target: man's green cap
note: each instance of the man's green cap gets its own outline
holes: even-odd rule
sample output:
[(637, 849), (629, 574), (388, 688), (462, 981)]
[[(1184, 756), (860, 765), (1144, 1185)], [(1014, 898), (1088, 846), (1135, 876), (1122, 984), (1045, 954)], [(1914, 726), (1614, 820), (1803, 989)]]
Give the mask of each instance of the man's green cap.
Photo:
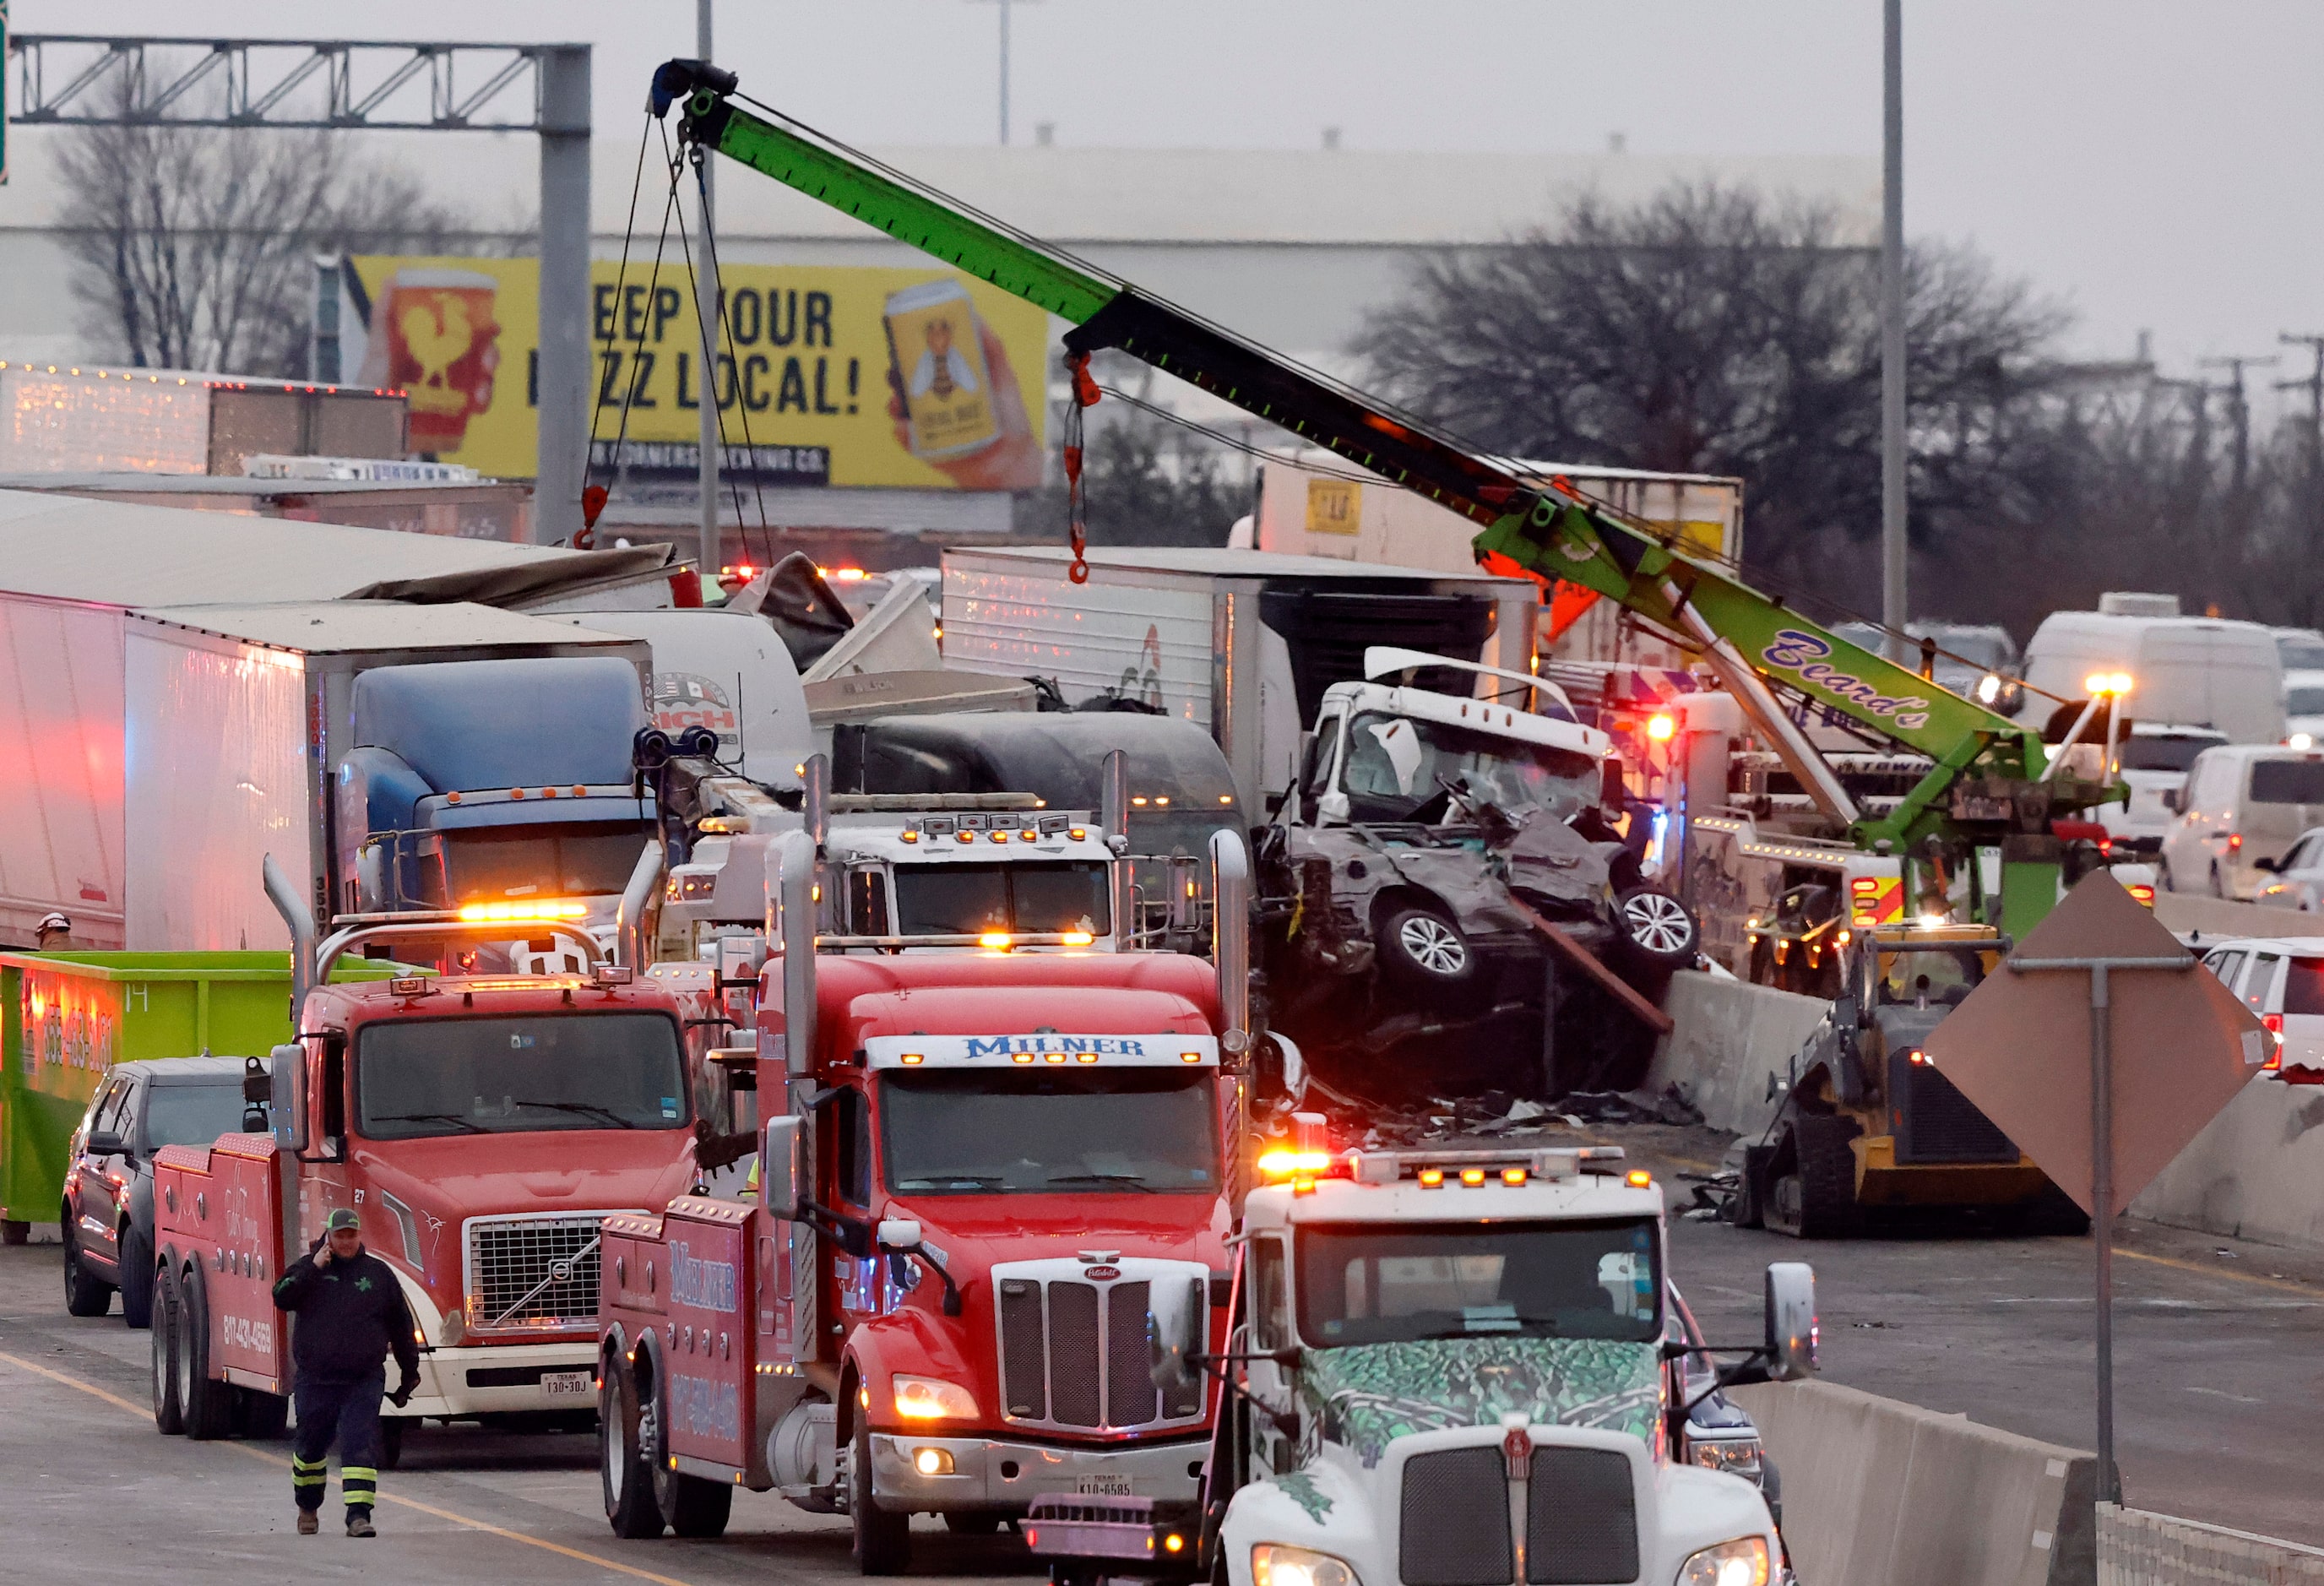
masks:
[(343, 1207), (332, 1211), (327, 1219), (326, 1233), (343, 1230), (359, 1230), (359, 1214), (351, 1208)]

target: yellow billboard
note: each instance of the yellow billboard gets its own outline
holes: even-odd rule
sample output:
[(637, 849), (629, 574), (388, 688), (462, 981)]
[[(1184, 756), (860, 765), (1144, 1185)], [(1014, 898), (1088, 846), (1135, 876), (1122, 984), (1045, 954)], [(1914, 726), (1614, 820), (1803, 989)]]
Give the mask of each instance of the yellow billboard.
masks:
[[(601, 476), (612, 465), (617, 437), (632, 470), (693, 474), (705, 389), (715, 392), (728, 465), (771, 483), (972, 490), (1028, 490), (1041, 484), (1048, 328), (1046, 312), (981, 282), (944, 270), (736, 264), (720, 271), (723, 328), (712, 380), (706, 382), (691, 275), (685, 270), (601, 260), (592, 263), (592, 341), (596, 362), (592, 465)], [(409, 392), (412, 449), (506, 478), (535, 474), (539, 327), (538, 264), (536, 260), (360, 256), (350, 259), (347, 286), (365, 340), (357, 381)]]

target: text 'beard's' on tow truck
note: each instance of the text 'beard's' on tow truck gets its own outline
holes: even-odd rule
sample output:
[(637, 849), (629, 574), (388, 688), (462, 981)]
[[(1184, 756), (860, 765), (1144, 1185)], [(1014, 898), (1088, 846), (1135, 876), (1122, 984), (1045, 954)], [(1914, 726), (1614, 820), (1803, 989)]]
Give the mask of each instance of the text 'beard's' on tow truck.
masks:
[[(703, 61), (671, 60), (657, 71), (650, 106), (657, 115), (682, 106), (681, 136), (695, 149), (718, 151), (1068, 320), (1065, 344), (1079, 402), (1096, 400), (1087, 356), (1107, 348), (1138, 358), (1475, 521), (1479, 558), (1613, 601), (1706, 666), (1849, 849), (1895, 860), (1906, 899), (1941, 899), (1947, 912), (2020, 936), (2056, 905), (2064, 849), (2053, 822), (2122, 795), (2116, 785), (2078, 778), (2027, 728), (1803, 617), (1652, 526), (1620, 517), (1557, 479), (1528, 475), (1496, 456), (1193, 316), (1034, 239), (1002, 229), (910, 178), (875, 165), (800, 124), (738, 105), (734, 75)], [(1868, 816), (1783, 702), (1785, 698), (1925, 761), (1928, 769), (1879, 816)], [(1819, 1082), (1794, 1086), (1761, 1165), (1772, 1182), (1795, 1176), (1799, 1120), (1834, 1114), (1842, 1102)], [(1931, 1164), (1914, 1194), (1926, 1203), (1979, 1203), (1997, 1181)], [(1849, 1143), (1856, 1190), (1882, 1137), (1859, 1135)], [(1801, 844), (1801, 865), (1829, 867), (1838, 847)], [(1781, 878), (1783, 858), (1753, 856), (1754, 871)], [(1673, 839), (1687, 853), (1692, 839), (1683, 819)], [(2093, 720), (2094, 700), (2069, 740)]]
[[(594, 938), (574, 919), (380, 922), (343, 929), (318, 945), (299, 889), (269, 860), (267, 889), (291, 927), (297, 1040), (248, 1064), (245, 1130), (205, 1147), (166, 1146), (156, 1156), (156, 1286), (152, 1317), (153, 1407), (160, 1430), (205, 1438), (281, 1431), (291, 1387), (289, 1330), (271, 1295), (286, 1265), (313, 1247), (334, 1210), (356, 1210), (370, 1249), (397, 1274), (423, 1350), (419, 1393), (383, 1425), (392, 1465), (410, 1419), (482, 1420), (563, 1413), (585, 1424), (594, 1406), (600, 1223), (610, 1213), (665, 1203), (695, 1176), (687, 1074), (687, 1025), (701, 1023), (696, 1001), (598, 960)], [(571, 956), (573, 973), (456, 973), (459, 962), (509, 935), (512, 922), (550, 958)], [(330, 984), (340, 957), (385, 951), (436, 963), (382, 980)]]
[(1736, 1364), (1717, 1368), (1666, 1271), (1663, 1195), (1644, 1172), (1624, 1171), (1618, 1149), (1323, 1151), (1320, 1120), (1303, 1116), (1300, 1140), (1259, 1161), (1268, 1184), (1250, 1194), (1238, 1238), (1228, 1346), (1214, 1350), (1204, 1289), (1185, 1282), (1153, 1286), (1151, 1333), (1154, 1381), (1166, 1397), (1221, 1384), (1224, 1392), (1199, 1500), (1063, 1495), (1036, 1501), (1026, 1532), (1060, 1581), (1090, 1583), (1105, 1575), (1229, 1581), (1233, 1586), (1471, 1586), (1480, 1582), (1675, 1582), (1679, 1586), (1761, 1586), (1789, 1574), (1774, 1505), (1775, 1475), (1748, 1424), (1719, 1398), (1722, 1384), (1800, 1378), (1813, 1369), (1816, 1341), (1812, 1273), (1795, 1262), (1767, 1269), (1766, 1338)]
[[(1234, 833), (1213, 837), (1213, 964), (1181, 953), (1125, 950), (1116, 937), (1118, 829), (1096, 844), (1087, 814), (956, 809), (915, 815), (824, 798), (821, 758), (809, 762), (800, 825), (774, 838), (767, 869), (774, 940), (754, 1004), (755, 1092), (764, 1111), (757, 1197), (690, 1195), (604, 1224), (600, 1410), (604, 1508), (619, 1535), (717, 1535), (739, 1486), (852, 1518), (857, 1564), (869, 1574), (907, 1566), (913, 1512), (940, 1512), (955, 1531), (991, 1531), (1045, 1494), (1103, 1492), (1191, 1500), (1209, 1437), (1202, 1391), (1159, 1392), (1146, 1366), (1147, 1298), (1157, 1284), (1223, 1285), (1233, 1143), (1243, 1136), (1240, 1077), (1248, 1048), (1248, 857)], [(1014, 900), (1013, 925), (1040, 927), (1045, 889), (1073, 893), (1067, 917), (1034, 930), (905, 930), (940, 901)]]

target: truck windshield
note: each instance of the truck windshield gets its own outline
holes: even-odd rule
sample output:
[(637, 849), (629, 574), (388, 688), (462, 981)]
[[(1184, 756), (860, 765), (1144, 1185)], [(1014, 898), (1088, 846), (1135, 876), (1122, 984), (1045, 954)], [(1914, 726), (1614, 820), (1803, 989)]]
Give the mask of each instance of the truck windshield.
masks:
[(687, 1124), (686, 1085), (677, 1029), (669, 1017), (656, 1013), (571, 1013), (512, 1017), (405, 1020), (373, 1024), (359, 1030), (355, 1049), (358, 1132), (374, 1140), (446, 1135), (619, 1129), (678, 1130)]
[(1156, 1193), (1217, 1194), (1220, 1176), (1213, 1078), (1208, 1071), (1118, 1070), (1109, 1074), (1083, 1069), (1071, 1072), (944, 1072), (887, 1075), (881, 1090), (887, 1187), (897, 1194)]
[(154, 1083), (150, 1087), (144, 1120), (145, 1143), (150, 1150), (166, 1145), (210, 1146), (220, 1135), (242, 1130), (244, 1108), (240, 1079), (227, 1076), (215, 1083)]
[(459, 829), (444, 833), (444, 857), (449, 903), (532, 898), (602, 896), (622, 893), (638, 862), (643, 843), (655, 834), (648, 822), (595, 822), (564, 825), (526, 825)]
[(1032, 934), (1075, 931), (1102, 935), (1111, 931), (1107, 868), (1097, 862), (900, 865), (894, 870), (899, 936), (975, 935), (988, 930)]
[(1931, 1005), (1956, 1006), (1982, 981), (1989, 965), (1987, 954), (1966, 946), (1932, 946), (1880, 954), (1881, 970), (1877, 998), (1880, 1004), (1896, 1006), (1917, 1005), (1924, 992)]
[(1514, 818), (1536, 807), (1567, 817), (1599, 799), (1601, 778), (1598, 762), (1585, 754), (1451, 725), (1381, 713), (1364, 713), (1350, 727), (1342, 789), (1349, 796), (1351, 817), (1360, 821), (1399, 821), (1416, 818), (1425, 806), (1442, 801), (1447, 782), (1492, 803)]
[(1654, 1222), (1643, 1219), (1526, 1224), (1492, 1222), (1333, 1226), (1309, 1224), (1297, 1230), (1295, 1257), (1299, 1336), (1311, 1348), (1492, 1335), (1650, 1341), (1661, 1336), (1659, 1244)]

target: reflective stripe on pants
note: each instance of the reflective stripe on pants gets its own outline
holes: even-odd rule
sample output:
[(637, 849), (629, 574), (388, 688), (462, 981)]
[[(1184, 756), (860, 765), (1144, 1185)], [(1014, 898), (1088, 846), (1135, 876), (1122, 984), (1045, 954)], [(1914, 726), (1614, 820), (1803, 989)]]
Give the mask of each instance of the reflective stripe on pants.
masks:
[(325, 1461), (334, 1441), (337, 1443), (341, 1460), (341, 1487), (349, 1509), (369, 1510), (375, 1501), (381, 1441), (380, 1411), (384, 1394), (384, 1370), (355, 1382), (298, 1383), (293, 1393), (297, 1424), (294, 1435), (293, 1469), (294, 1495), (300, 1508), (319, 1510), (325, 1496)]

